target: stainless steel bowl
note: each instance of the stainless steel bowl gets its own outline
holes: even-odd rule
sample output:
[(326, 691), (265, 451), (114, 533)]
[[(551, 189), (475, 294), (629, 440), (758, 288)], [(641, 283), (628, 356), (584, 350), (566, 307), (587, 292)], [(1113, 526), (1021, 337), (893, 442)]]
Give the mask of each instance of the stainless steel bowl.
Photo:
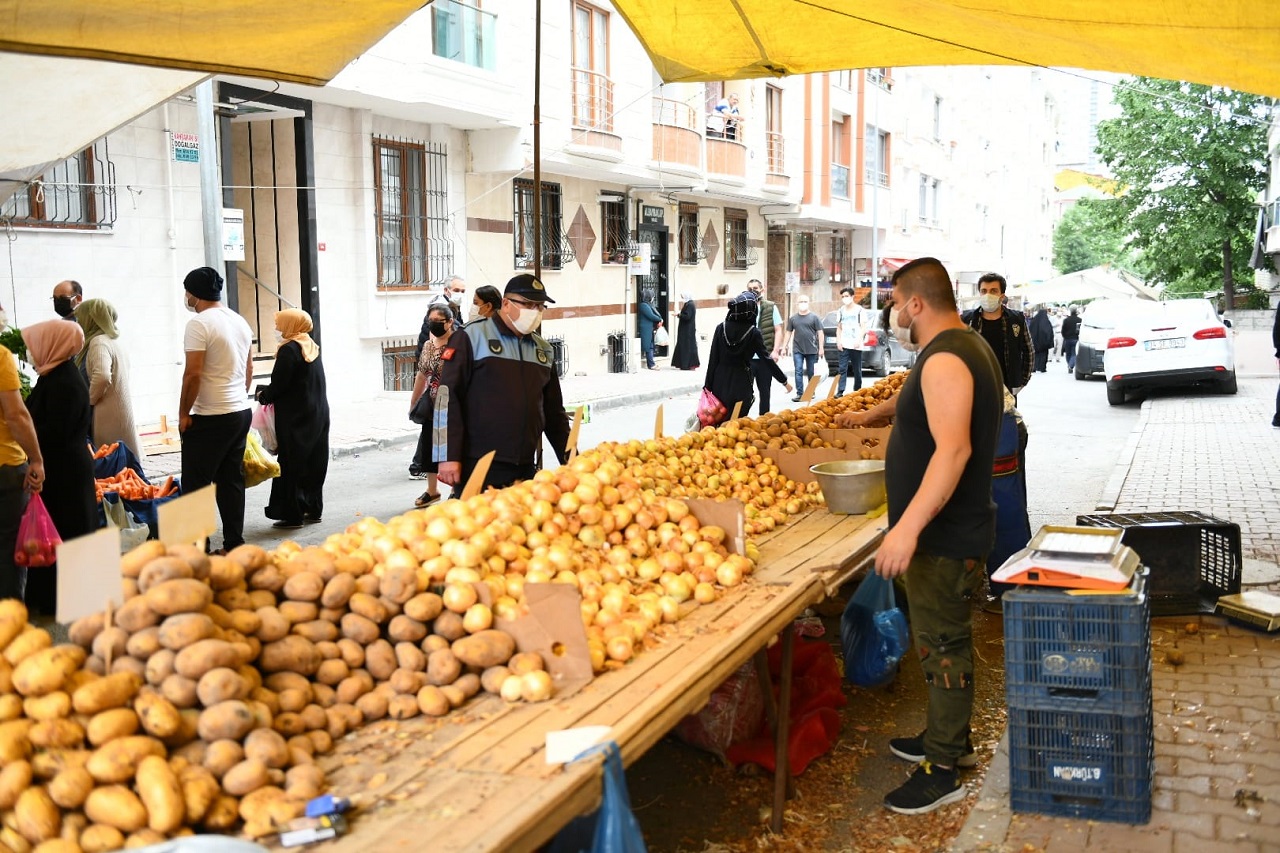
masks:
[(832, 513), (855, 514), (868, 512), (884, 503), (886, 498), (884, 472), (885, 464), (883, 460), (842, 460), (820, 463), (810, 467), (822, 490), (828, 508)]

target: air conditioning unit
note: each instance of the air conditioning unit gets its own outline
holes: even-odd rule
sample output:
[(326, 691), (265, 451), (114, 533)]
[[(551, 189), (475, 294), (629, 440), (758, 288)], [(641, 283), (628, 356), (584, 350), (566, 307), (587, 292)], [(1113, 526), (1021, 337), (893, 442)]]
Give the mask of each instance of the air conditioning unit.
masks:
[(1266, 233), (1266, 250), (1268, 254), (1280, 254), (1280, 224), (1269, 226)]

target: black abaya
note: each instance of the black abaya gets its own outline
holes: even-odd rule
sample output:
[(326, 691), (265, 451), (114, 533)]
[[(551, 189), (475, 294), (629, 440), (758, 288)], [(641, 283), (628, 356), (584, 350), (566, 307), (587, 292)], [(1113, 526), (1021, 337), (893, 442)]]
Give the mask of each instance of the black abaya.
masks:
[(291, 523), (320, 520), (323, 508), (323, 490), (329, 458), (329, 440), (330, 418), (324, 370), (319, 356), (311, 362), (305, 361), (299, 343), (290, 340), (278, 349), (270, 383), (258, 392), (259, 403), (274, 405), (280, 476), (272, 480), (270, 500), (264, 512), (268, 518)]
[(675, 345), (671, 359), (671, 367), (688, 370), (695, 369), (700, 366), (697, 344), (696, 331), (696, 305), (692, 300), (688, 300), (683, 305), (678, 315), (679, 321)]

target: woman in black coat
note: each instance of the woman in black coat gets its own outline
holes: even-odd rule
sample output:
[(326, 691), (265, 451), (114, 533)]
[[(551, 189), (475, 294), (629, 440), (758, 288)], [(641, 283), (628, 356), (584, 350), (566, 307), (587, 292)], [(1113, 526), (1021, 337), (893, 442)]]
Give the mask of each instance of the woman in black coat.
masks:
[(257, 398), (260, 403), (274, 405), (280, 476), (272, 480), (270, 500), (264, 511), (267, 518), (276, 519), (273, 528), (293, 529), (321, 521), (323, 506), (323, 489), (328, 465), (330, 419), (325, 376), (317, 345), (308, 334), (313, 327), (310, 315), (298, 308), (277, 312), (275, 322), (281, 341), (269, 384), (258, 391)]
[[(22, 331), (29, 357), (39, 377), (26, 403), (31, 416), (44, 461), (45, 481), (40, 494), (60, 537), (65, 541), (90, 533), (97, 528), (97, 520), (93, 458), (88, 443), (90, 416), (89, 390), (82, 374), (71, 359), (84, 347), (84, 334), (79, 324), (60, 319), (35, 324)], [(56, 566), (29, 569), (25, 597), (29, 609), (36, 614), (54, 616), (57, 601)]]
[(726, 320), (717, 326), (712, 340), (704, 386), (712, 392), (726, 409), (727, 417), (732, 414), (735, 404), (742, 401), (739, 417), (746, 414), (754, 401), (754, 381), (749, 362), (757, 353), (772, 371), (776, 379), (785, 385), (788, 393), (792, 392), (793, 386), (764, 345), (757, 323), (758, 304), (753, 293), (745, 292), (729, 302)]
[(1034, 371), (1039, 372), (1047, 372), (1048, 353), (1054, 348), (1055, 336), (1052, 325), (1046, 309), (1042, 306), (1028, 324), (1028, 330), (1030, 334), (1034, 352)]
[(680, 293), (683, 304), (678, 316), (679, 321), (675, 346), (672, 353), (671, 366), (676, 369), (691, 370), (698, 368), (700, 364), (698, 353), (696, 333), (696, 305), (690, 292)]

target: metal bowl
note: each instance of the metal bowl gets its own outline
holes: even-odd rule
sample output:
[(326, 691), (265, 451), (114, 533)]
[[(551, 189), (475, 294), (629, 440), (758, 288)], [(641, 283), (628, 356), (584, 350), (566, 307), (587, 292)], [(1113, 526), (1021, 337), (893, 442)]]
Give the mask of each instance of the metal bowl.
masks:
[(828, 508), (832, 513), (847, 514), (856, 514), (868, 512), (884, 503), (886, 498), (884, 470), (885, 466), (884, 460), (841, 460), (820, 463), (810, 467), (822, 490)]

